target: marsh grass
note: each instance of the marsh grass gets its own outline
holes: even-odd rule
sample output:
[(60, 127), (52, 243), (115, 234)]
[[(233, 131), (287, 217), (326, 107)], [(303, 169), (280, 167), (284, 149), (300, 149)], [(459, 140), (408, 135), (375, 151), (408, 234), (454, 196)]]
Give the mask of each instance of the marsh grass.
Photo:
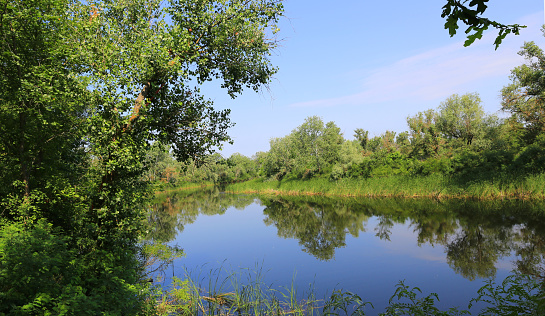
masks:
[[(401, 281), (397, 284), (388, 304), (383, 312), (375, 311), (372, 303), (366, 301), (356, 294), (341, 290), (334, 290), (330, 296), (322, 300), (315, 299), (313, 284), (309, 287), (309, 291), (300, 296), (292, 281), (291, 287), (277, 289), (263, 282), (263, 271), (258, 266), (256, 270), (246, 270), (242, 273), (228, 273), (222, 268), (211, 270), (206, 278), (186, 276), (183, 281), (174, 277), (169, 292), (161, 292), (158, 296), (155, 315), (190, 315), (194, 316), (215, 315), (231, 315), (235, 316), (260, 315), (376, 315), (384, 316), (403, 315), (443, 315), (447, 316), (462, 315), (542, 315), (545, 311), (545, 301), (543, 281), (533, 277), (515, 273), (505, 279), (499, 285), (489, 279), (468, 303), (468, 310), (452, 307), (442, 310), (435, 305), (439, 302), (439, 297), (436, 293), (424, 294), (420, 288), (410, 286)], [(471, 312), (470, 310), (477, 302), (486, 304), (481, 310)], [(209, 283), (207, 288), (197, 282)]]
[(263, 269), (256, 265), (256, 269), (244, 269), (241, 273), (228, 272), (222, 267), (210, 270), (204, 277), (200, 270), (197, 274), (189, 272), (183, 281), (174, 277), (169, 290), (165, 292), (159, 287), (160, 292), (158, 296), (157, 315), (262, 315), (315, 315), (320, 301), (315, 298), (312, 285), (308, 292), (299, 294), (293, 282), (290, 288), (282, 287), (274, 288), (272, 284), (266, 284), (263, 280)]
[(426, 176), (394, 176), (360, 179), (342, 179), (334, 181), (327, 178), (314, 178), (307, 180), (291, 180), (276, 181), (257, 179), (245, 182), (230, 184), (225, 187), (225, 192), (236, 193), (249, 193), (295, 195), (320, 195), (346, 197), (404, 197), (408, 198), (415, 197), (440, 198), (469, 198), (482, 200), (491, 199), (545, 199), (545, 174), (540, 174), (524, 176), (501, 175), (494, 178), (472, 179), (466, 179), (450, 175), (431, 174)]

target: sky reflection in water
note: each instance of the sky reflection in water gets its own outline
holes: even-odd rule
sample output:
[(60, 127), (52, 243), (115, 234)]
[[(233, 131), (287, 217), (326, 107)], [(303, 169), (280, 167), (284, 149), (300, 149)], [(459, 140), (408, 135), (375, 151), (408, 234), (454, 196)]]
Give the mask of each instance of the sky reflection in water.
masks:
[(407, 285), (420, 287), (425, 294), (436, 291), (440, 299), (439, 307), (459, 306), (465, 309), (470, 299), (474, 297), (486, 278), (495, 277), (501, 281), (514, 269), (526, 272), (539, 272), (542, 266), (545, 240), (543, 232), (545, 216), (537, 215), (542, 206), (530, 203), (498, 202), (478, 203), (460, 200), (442, 201), (425, 200), (335, 199), (316, 197), (263, 197), (222, 194), (216, 189), (183, 191), (159, 198), (149, 216), (154, 225), (153, 239), (180, 245), (187, 254), (166, 274), (182, 277), (187, 269), (195, 277), (205, 280), (210, 271), (222, 267), (227, 271), (264, 270), (264, 282), (275, 288), (289, 287), (293, 281), (301, 294), (313, 284), (317, 297), (321, 298), (335, 289), (342, 289), (357, 293), (365, 300), (373, 302), (376, 313), (382, 311), (398, 282), (405, 279)]

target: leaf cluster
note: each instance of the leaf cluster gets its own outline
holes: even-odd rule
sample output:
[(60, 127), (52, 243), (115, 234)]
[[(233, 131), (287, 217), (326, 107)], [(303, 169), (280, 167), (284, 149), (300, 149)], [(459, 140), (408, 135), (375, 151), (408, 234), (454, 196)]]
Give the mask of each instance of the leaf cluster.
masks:
[(506, 25), (489, 19), (483, 16), (487, 8), (487, 4), (489, 0), (447, 0), (447, 3), (441, 8), (443, 9), (441, 17), (446, 19), (444, 26), (448, 30), (451, 37), (455, 35), (459, 27), (458, 25), (460, 21), (467, 26), (465, 33), (468, 34), (464, 46), (469, 46), (477, 39), (481, 39), (484, 31), (491, 27), (498, 29), (498, 34), (494, 42), (496, 50), (507, 35), (512, 33), (519, 36), (520, 29), (527, 27), (519, 24)]

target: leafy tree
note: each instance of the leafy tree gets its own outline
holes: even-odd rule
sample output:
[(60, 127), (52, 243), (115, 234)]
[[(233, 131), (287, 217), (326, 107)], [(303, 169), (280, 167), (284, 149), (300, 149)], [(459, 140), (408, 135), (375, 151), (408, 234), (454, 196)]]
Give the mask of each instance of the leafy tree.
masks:
[(334, 122), (330, 121), (331, 122), (326, 123), (323, 135), (322, 140), (323, 153), (324, 159), (327, 165), (331, 165), (337, 162), (340, 156), (339, 153), (343, 143), (345, 142), (341, 130)]
[(294, 149), (296, 153), (296, 167), (299, 174), (304, 177), (308, 177), (323, 172), (324, 168), (331, 166), (338, 160), (340, 147), (344, 140), (339, 128), (332, 121), (324, 125), (322, 119), (316, 116), (306, 118), (304, 123), (291, 132), (294, 142)]
[(274, 138), (270, 140), (270, 149), (264, 160), (262, 167), (263, 171), (267, 177), (274, 177), (279, 180), (292, 171), (295, 164), (296, 153), (293, 149), (293, 138), (289, 135), (282, 138)]
[[(0, 92), (0, 158), (1, 192), (0, 251), (0, 291), (16, 295), (0, 296), (0, 313), (40, 312), (47, 313), (131, 314), (142, 309), (142, 289), (146, 288), (137, 242), (143, 233), (144, 207), (150, 188), (144, 179), (147, 149), (152, 142), (171, 143), (176, 158), (197, 160), (230, 139), (225, 131), (231, 126), (227, 111), (215, 111), (211, 102), (201, 96), (197, 87), (206, 81), (218, 79), (233, 98), (246, 87), (256, 89), (267, 84), (276, 70), (268, 61), (268, 54), (276, 45), (273, 35), (283, 6), (277, 1), (178, 1), (142, 0), (106, 1), (32, 0), (6, 2), (0, 6), (0, 78), (3, 88)], [(20, 236), (37, 244), (50, 245), (67, 255), (46, 260), (52, 253), (36, 247), (20, 247), (21, 253), (3, 251)], [(34, 251), (44, 258), (36, 261), (38, 274), (18, 275), (17, 263)], [(43, 287), (22, 288), (23, 283), (11, 283), (15, 274), (31, 282), (45, 282)], [(58, 291), (67, 281), (77, 296)]]
[(294, 177), (307, 177), (324, 172), (324, 168), (330, 168), (339, 160), (339, 153), (344, 140), (339, 128), (332, 121), (324, 125), (323, 121), (317, 115), (306, 119), (304, 123), (295, 129), (288, 135), (282, 138), (271, 139), (270, 144), (270, 149), (266, 156), (262, 165), (262, 169), (266, 176), (280, 179), (289, 174)]
[(410, 129), (411, 141), (413, 148), (411, 155), (416, 157), (423, 158), (438, 156), (440, 151), (444, 145), (444, 141), (442, 137), (438, 125), (437, 127), (438, 116), (437, 112), (431, 109), (424, 112), (420, 112), (415, 116), (406, 118)]
[(471, 145), (473, 140), (482, 129), (482, 125), (484, 117), (484, 112), (481, 105), (481, 99), (477, 93), (469, 93), (461, 96), (457, 94), (452, 95), (440, 104), (438, 122), (439, 128), (446, 138), (463, 140), (467, 145)]
[(178, 164), (174, 158), (170, 155), (170, 146), (161, 144), (160, 142), (154, 142), (149, 148), (146, 153), (145, 162), (146, 167), (145, 178), (150, 181), (154, 182), (154, 181), (174, 184), (177, 182)]
[(382, 143), (382, 149), (388, 152), (390, 152), (396, 149), (396, 141), (395, 143), (396, 136), (396, 132), (391, 131), (387, 130), (384, 134), (381, 135)]
[(293, 136), (295, 149), (298, 153), (297, 158), (297, 164), (298, 172), (305, 174), (309, 172), (319, 172), (324, 166), (325, 162), (323, 158), (322, 138), (324, 131), (324, 122), (317, 116), (313, 116), (305, 119), (304, 123), (292, 131), (291, 135)]
[(374, 136), (373, 138), (369, 139), (369, 141), (367, 143), (367, 149), (372, 152), (376, 152), (381, 149), (382, 143), (382, 137), (380, 136)]
[(364, 150), (367, 148), (367, 144), (369, 139), (368, 135), (368, 131), (367, 131), (363, 129), (359, 128), (354, 131), (354, 136)]
[(536, 139), (538, 135), (545, 133), (545, 78), (544, 74), (545, 64), (545, 55), (542, 49), (537, 46), (534, 42), (526, 42), (519, 53), (522, 56), (526, 59), (526, 63), (520, 66), (514, 68), (511, 72), (511, 83), (503, 88), (501, 92), (502, 96), (502, 110), (511, 113), (509, 121), (514, 132), (520, 134), (525, 144), (530, 144)]
[(399, 133), (396, 138), (396, 147), (399, 148), (400, 152), (403, 154), (407, 155), (410, 151), (410, 144), (409, 133), (406, 131)]

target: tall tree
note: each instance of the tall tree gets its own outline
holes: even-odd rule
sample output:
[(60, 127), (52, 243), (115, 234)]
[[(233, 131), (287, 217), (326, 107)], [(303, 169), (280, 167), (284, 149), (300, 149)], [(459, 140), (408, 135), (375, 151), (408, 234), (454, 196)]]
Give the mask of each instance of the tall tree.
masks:
[(522, 56), (526, 59), (526, 63), (520, 66), (514, 68), (511, 72), (511, 83), (503, 88), (501, 92), (502, 98), (502, 110), (511, 113), (510, 122), (513, 128), (521, 133), (526, 144), (533, 143), (537, 136), (545, 133), (545, 55), (542, 49), (537, 46), (534, 42), (526, 42), (519, 53)]
[(441, 131), (447, 138), (456, 139), (462, 139), (467, 145), (471, 145), (473, 139), (481, 130), (485, 113), (481, 105), (481, 99), (477, 93), (469, 93), (462, 95), (454, 94), (441, 103), (439, 107), (439, 113), (438, 124)]
[(437, 125), (438, 115), (436, 111), (431, 109), (423, 112), (420, 112), (415, 116), (407, 118), (407, 122), (410, 129), (411, 142), (413, 149), (411, 155), (423, 158), (437, 156), (444, 144), (444, 141)]
[(354, 137), (357, 139), (361, 146), (364, 150), (367, 148), (367, 144), (369, 139), (369, 132), (363, 129), (359, 128), (354, 131)]
[[(229, 138), (226, 131), (231, 125), (227, 111), (218, 111), (199, 93), (198, 85), (216, 78), (233, 98), (246, 87), (257, 89), (267, 84), (276, 71), (267, 58), (275, 45), (276, 22), (282, 11), (282, 4), (276, 0), (190, 1), (130, 0), (112, 1), (43, 0), (9, 1), (0, 4), (0, 69), (3, 88), (0, 92), (0, 130), (5, 136), (0, 139), (0, 162), (2, 219), (0, 223), (0, 246), (18, 244), (20, 251), (0, 252), (0, 292), (9, 294), (0, 296), (0, 313), (15, 313), (23, 307), (31, 313), (37, 309), (58, 315), (63, 309), (77, 315), (80, 311), (93, 314), (107, 313), (116, 314), (132, 313), (140, 308), (141, 288), (145, 287), (138, 260), (139, 250), (136, 243), (143, 232), (144, 204), (149, 188), (142, 176), (146, 166), (146, 150), (151, 142), (160, 141), (173, 144), (173, 151), (179, 159), (204, 156)], [(43, 253), (44, 269), (17, 270), (17, 260), (25, 260), (25, 253)], [(16, 279), (28, 279), (51, 286), (26, 287)], [(55, 244), (61, 257), (42, 250), (47, 243)]]
[(316, 116), (305, 118), (305, 122), (290, 133), (294, 140), (294, 144), (297, 155), (296, 166), (302, 174), (307, 174), (320, 173), (323, 168), (336, 162), (339, 156), (340, 146), (344, 140), (339, 128), (332, 121), (325, 124), (320, 117)]

